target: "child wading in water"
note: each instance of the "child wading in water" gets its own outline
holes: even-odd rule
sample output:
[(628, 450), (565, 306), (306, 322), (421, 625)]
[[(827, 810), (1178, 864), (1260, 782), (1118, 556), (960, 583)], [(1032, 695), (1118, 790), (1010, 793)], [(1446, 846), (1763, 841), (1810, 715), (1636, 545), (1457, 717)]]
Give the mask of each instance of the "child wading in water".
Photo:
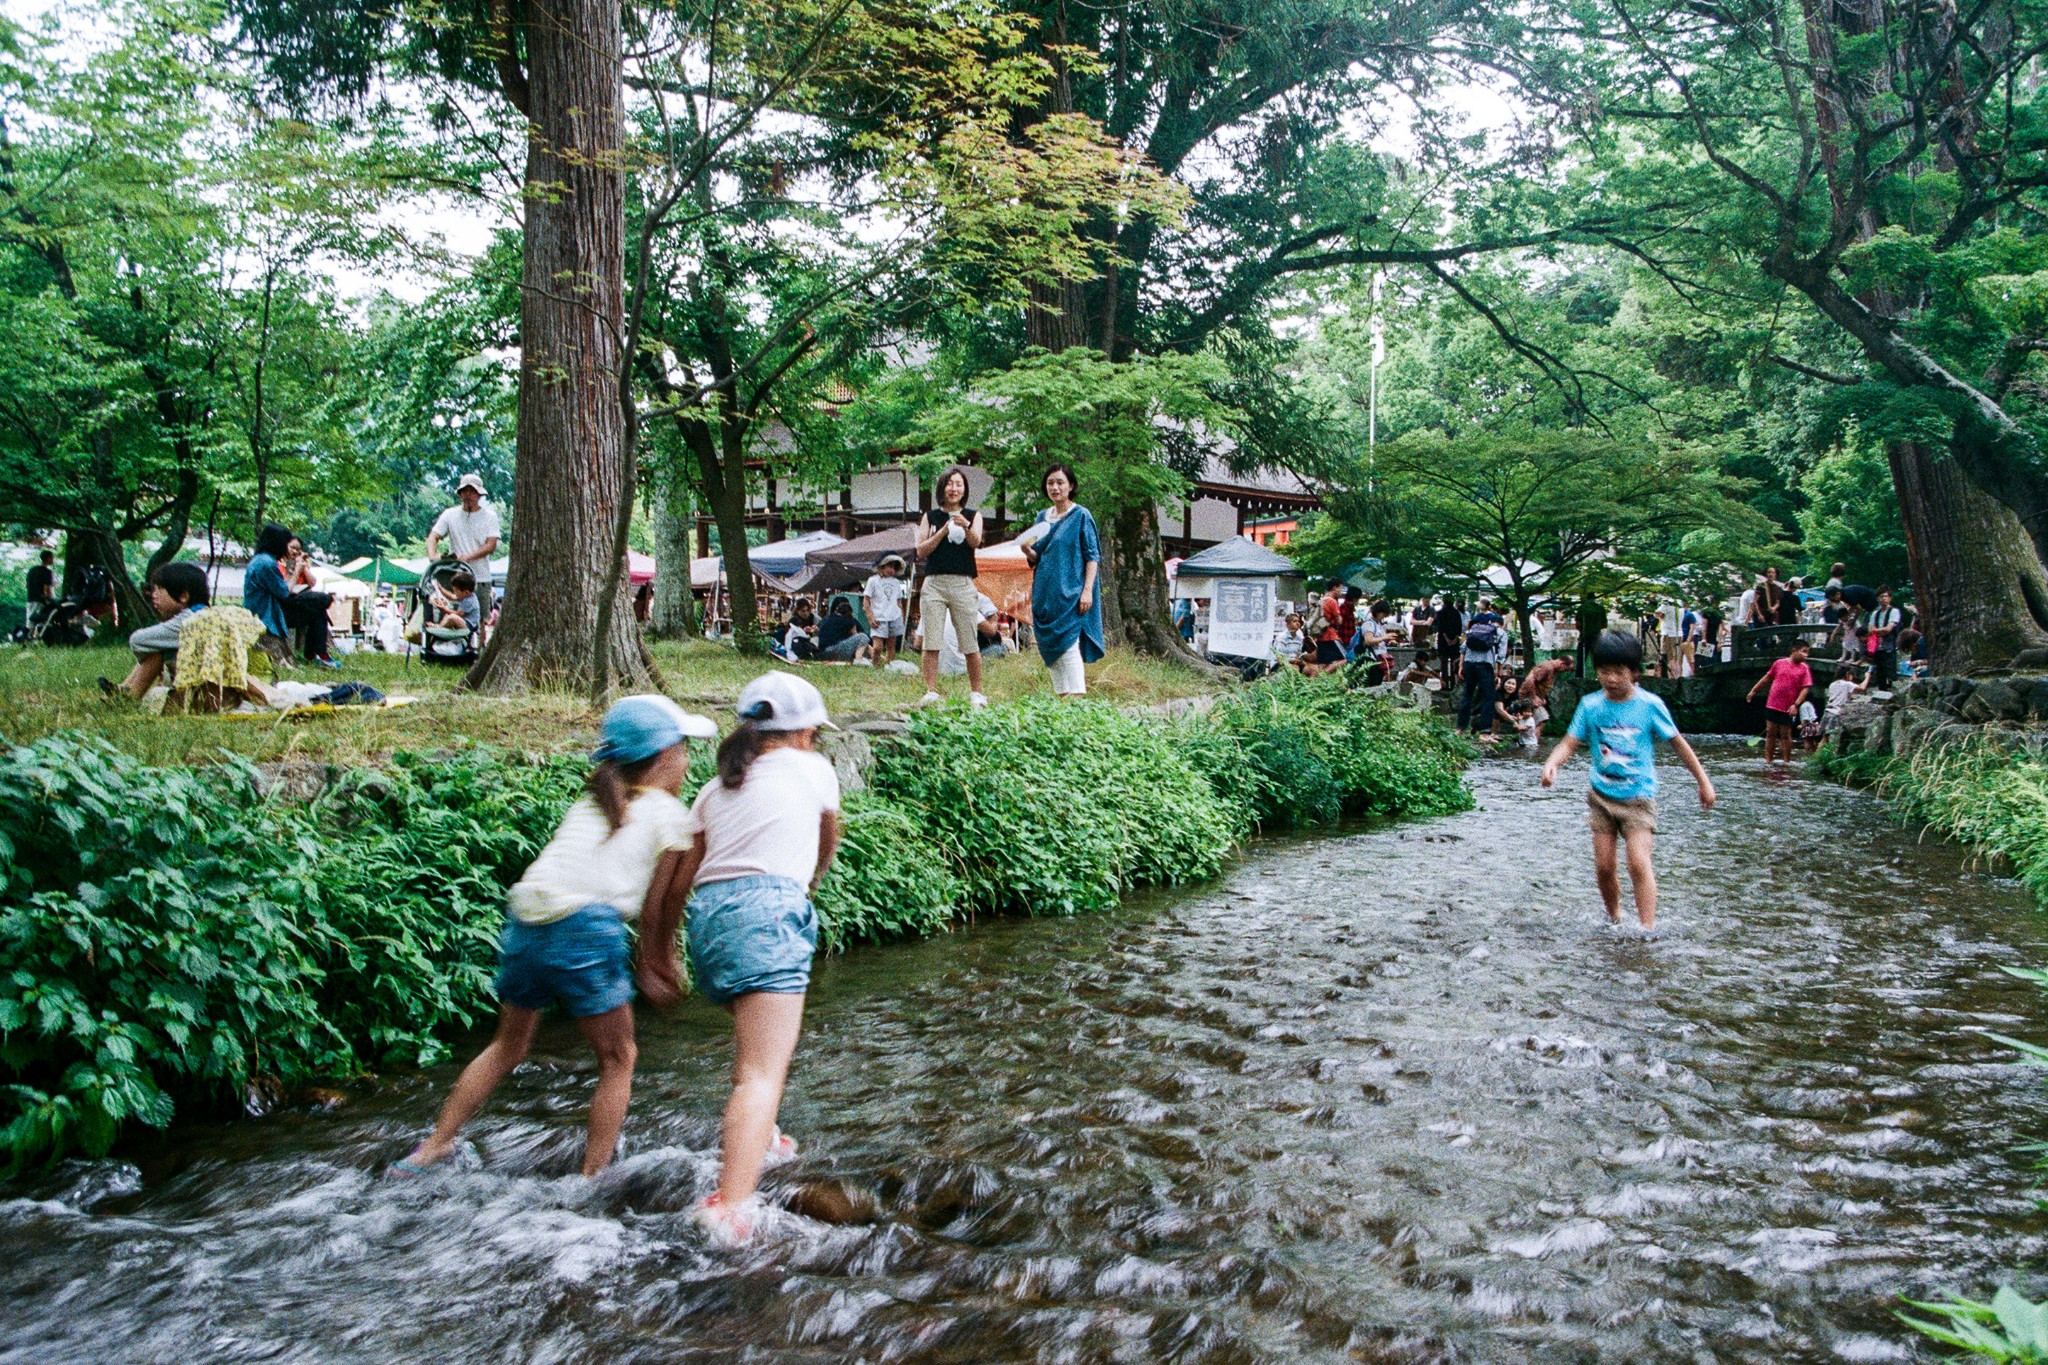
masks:
[(1611, 630), (1602, 634), (1591, 652), (1601, 690), (1581, 699), (1567, 733), (1543, 767), (1541, 785), (1551, 787), (1559, 770), (1583, 742), (1592, 747), (1592, 775), (1587, 795), (1597, 881), (1610, 922), (1620, 921), (1619, 841), (1626, 841), (1629, 870), (1641, 926), (1647, 930), (1656, 926), (1657, 890), (1652, 855), (1656, 821), (1655, 740), (1668, 740), (1696, 781), (1702, 808), (1711, 811), (1716, 799), (1714, 788), (1692, 748), (1678, 731), (1662, 699), (1638, 688), (1644, 662), (1640, 639)]
[(698, 829), (696, 818), (677, 798), (689, 766), (687, 739), (716, 737), (711, 721), (685, 713), (665, 696), (640, 695), (620, 699), (606, 715), (585, 794), (570, 807), (553, 838), (509, 894), (496, 991), (501, 1004), (498, 1030), (491, 1044), (463, 1070), (430, 1138), (392, 1168), (393, 1175), (415, 1176), (449, 1156), (462, 1128), (528, 1052), (544, 1007), (557, 1003), (579, 1023), (599, 1062), (582, 1171), (594, 1176), (610, 1162), (627, 1111), (636, 1056), (632, 1008), (633, 984), (626, 921), (646, 912), (651, 923), (673, 923), (664, 903), (688, 890), (681, 868)]
[[(794, 1144), (776, 1130), (776, 1117), (800, 1028), (819, 923), (810, 898), (829, 867), (840, 841), (839, 784), (831, 764), (813, 749), (819, 728), (832, 726), (817, 688), (789, 673), (770, 672), (747, 684), (735, 706), (742, 723), (718, 748), (718, 777), (701, 789), (691, 809), (701, 828), (678, 874), (696, 887), (687, 909), (687, 949), (695, 989), (734, 1015), (733, 1090), (722, 1119), (719, 1188), (699, 1205), (698, 1217), (718, 1238), (734, 1244), (747, 1240), (755, 1222), (751, 1204), (768, 1154), (794, 1155)], [(666, 993), (674, 975), (672, 956), (646, 957), (642, 983), (652, 999)], [(643, 938), (653, 947), (672, 951), (674, 932), (649, 926)]]

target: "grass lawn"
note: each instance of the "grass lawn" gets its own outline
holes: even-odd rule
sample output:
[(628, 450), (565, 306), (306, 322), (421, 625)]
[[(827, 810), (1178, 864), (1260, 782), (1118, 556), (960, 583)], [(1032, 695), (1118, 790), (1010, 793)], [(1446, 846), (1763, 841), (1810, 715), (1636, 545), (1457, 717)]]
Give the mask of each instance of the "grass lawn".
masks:
[[(82, 648), (0, 647), (0, 741), (23, 743), (64, 728), (94, 733), (143, 760), (158, 763), (205, 762), (227, 751), (258, 761), (295, 758), (351, 764), (372, 763), (396, 749), (428, 750), (480, 743), (531, 750), (584, 749), (591, 745), (596, 718), (582, 697), (542, 691), (512, 700), (475, 697), (455, 692), (461, 669), (424, 666), (377, 653), (348, 656), (338, 671), (298, 668), (292, 678), (312, 682), (364, 681), (389, 695), (418, 697), (418, 705), (386, 711), (361, 710), (291, 720), (276, 714), (253, 716), (160, 716), (133, 704), (103, 701), (94, 680), (102, 675), (119, 680), (132, 661), (124, 646)], [(687, 708), (712, 714), (723, 723), (742, 684), (770, 665), (719, 645), (658, 642), (654, 647), (665, 690)], [(819, 686), (835, 716), (906, 711), (924, 692), (920, 679), (862, 667), (807, 664), (798, 670)], [(1120, 703), (1147, 703), (1214, 690), (1214, 684), (1186, 668), (1117, 651), (1089, 670), (1091, 694)], [(986, 683), (991, 698), (1001, 701), (1047, 691), (1047, 674), (1035, 653), (989, 661)], [(964, 702), (965, 678), (941, 679), (941, 693)]]

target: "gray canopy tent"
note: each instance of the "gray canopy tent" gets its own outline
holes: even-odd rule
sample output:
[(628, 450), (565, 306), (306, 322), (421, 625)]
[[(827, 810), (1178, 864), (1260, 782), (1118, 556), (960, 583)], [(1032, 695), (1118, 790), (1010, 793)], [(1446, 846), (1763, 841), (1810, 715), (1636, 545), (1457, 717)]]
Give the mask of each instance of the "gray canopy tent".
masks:
[(1302, 601), (1308, 596), (1304, 574), (1290, 559), (1243, 537), (1231, 537), (1179, 562), (1172, 593), (1176, 599), (1211, 598), (1218, 579), (1274, 579), (1275, 596), (1286, 601)]

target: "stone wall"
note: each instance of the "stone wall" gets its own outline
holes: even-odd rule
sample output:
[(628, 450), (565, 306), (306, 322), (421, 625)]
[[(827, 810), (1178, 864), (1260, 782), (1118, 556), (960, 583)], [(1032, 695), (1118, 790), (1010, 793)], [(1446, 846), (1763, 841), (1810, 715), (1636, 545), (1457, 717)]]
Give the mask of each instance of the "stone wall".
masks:
[(1869, 752), (1907, 759), (1923, 747), (1979, 739), (2013, 750), (2048, 756), (2048, 675), (2011, 675), (1979, 678), (1949, 677), (1914, 679), (1900, 686), (1888, 701), (1858, 696), (1845, 707), (1835, 738), (1844, 752)]

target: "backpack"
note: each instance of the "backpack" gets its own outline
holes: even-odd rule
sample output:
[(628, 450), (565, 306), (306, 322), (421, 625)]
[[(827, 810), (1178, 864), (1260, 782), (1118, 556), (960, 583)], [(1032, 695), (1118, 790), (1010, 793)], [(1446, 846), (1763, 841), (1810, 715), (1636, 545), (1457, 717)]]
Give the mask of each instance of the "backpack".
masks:
[(1472, 624), (1465, 637), (1465, 647), (1467, 652), (1475, 654), (1487, 654), (1493, 652), (1497, 646), (1500, 634), (1500, 627), (1494, 621), (1479, 621)]
[(1330, 623), (1319, 607), (1310, 616), (1305, 625), (1304, 629), (1311, 640), (1318, 639), (1324, 630), (1329, 628)]

